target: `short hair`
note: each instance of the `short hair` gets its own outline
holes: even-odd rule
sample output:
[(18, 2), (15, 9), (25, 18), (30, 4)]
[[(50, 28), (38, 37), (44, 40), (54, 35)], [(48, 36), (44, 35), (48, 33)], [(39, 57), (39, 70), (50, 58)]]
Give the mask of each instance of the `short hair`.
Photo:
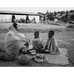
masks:
[(35, 37), (39, 37), (39, 31), (35, 31), (34, 36), (37, 34), (38, 36)]
[(35, 33), (39, 34), (39, 31), (35, 31), (34, 35), (35, 34), (37, 34)]
[(54, 31), (52, 30), (51, 30), (48, 32), (52, 34), (52, 37), (54, 35)]

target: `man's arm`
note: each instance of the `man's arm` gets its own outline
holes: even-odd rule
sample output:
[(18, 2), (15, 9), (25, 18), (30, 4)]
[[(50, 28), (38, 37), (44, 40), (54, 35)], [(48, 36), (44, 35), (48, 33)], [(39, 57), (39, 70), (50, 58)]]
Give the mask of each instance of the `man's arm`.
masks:
[(44, 48), (45, 49), (47, 49), (48, 45), (48, 41), (49, 41), (48, 39)]

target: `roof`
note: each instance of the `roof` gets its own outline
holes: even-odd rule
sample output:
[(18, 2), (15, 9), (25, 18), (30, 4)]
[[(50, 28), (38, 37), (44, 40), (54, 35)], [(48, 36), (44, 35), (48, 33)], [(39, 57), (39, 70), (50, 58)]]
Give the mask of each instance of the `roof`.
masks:
[(16, 11), (4, 11), (0, 10), (0, 14), (4, 14), (13, 15), (28, 15), (39, 16), (37, 13), (32, 12), (28, 12)]

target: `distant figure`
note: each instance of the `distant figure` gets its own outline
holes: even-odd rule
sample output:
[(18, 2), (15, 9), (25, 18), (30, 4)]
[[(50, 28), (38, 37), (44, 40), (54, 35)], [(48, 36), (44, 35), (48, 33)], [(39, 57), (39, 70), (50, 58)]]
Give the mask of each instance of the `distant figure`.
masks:
[(32, 42), (33, 48), (34, 50), (35, 48), (36, 52), (41, 52), (41, 51), (43, 47), (43, 43), (42, 45), (43, 42), (41, 38), (39, 36), (39, 32), (37, 30), (34, 34), (34, 38)]
[(58, 23), (59, 20), (56, 18), (54, 20), (55, 23)]
[(40, 15), (39, 18), (40, 23), (42, 23), (42, 20)]
[(12, 15), (12, 23), (13, 23), (15, 19), (15, 15)]
[(34, 16), (33, 21), (33, 23), (36, 23), (36, 20)]
[(53, 30), (49, 31), (48, 36), (48, 37), (45, 48), (46, 49), (51, 53), (49, 54), (55, 54), (60, 53), (59, 50), (57, 42), (55, 38), (54, 37), (54, 31)]
[(45, 24), (46, 17), (44, 15), (43, 22)]
[[(16, 23), (13, 23), (14, 24), (9, 27), (9, 32), (6, 34), (6, 37), (5, 37), (5, 49), (6, 49), (6, 52), (5, 53), (2, 53), (2, 55), (0, 55), (0, 58), (7, 61), (10, 61), (16, 57), (18, 57), (19, 55), (20, 54), (25, 51), (26, 52), (29, 45), (29, 41), (26, 38), (24, 34), (18, 32), (18, 28)], [(21, 51), (20, 51), (21, 50)], [(21, 53), (20, 53), (21, 52)]]
[(26, 23), (29, 23), (30, 19), (29, 21), (29, 16), (27, 14), (26, 19)]

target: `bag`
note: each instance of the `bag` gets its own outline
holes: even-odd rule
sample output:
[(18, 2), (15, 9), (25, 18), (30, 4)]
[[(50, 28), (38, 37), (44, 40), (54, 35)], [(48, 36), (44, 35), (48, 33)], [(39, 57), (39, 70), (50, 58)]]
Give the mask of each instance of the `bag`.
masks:
[(47, 62), (46, 57), (44, 54), (37, 54), (35, 58), (34, 59), (35, 62), (40, 62), (38, 63)]

